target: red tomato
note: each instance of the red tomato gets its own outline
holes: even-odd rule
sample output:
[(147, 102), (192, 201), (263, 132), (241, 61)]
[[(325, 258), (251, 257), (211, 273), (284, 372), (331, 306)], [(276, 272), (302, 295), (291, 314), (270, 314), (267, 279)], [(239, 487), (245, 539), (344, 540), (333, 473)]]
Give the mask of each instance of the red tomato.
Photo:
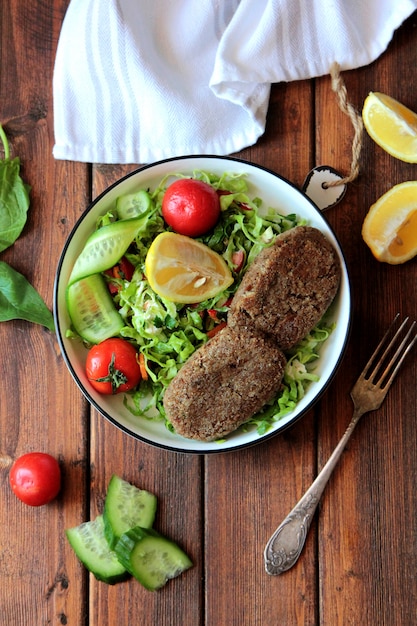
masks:
[(139, 362), (139, 356), (134, 346), (126, 340), (119, 338), (110, 338), (94, 346), (89, 350), (86, 361), (86, 373), (89, 380), (93, 387), (99, 392), (103, 394), (114, 394), (128, 391), (136, 387), (141, 379), (141, 368)]
[(220, 215), (220, 203), (218, 195), (214, 189), (208, 184), (202, 181), (193, 179), (179, 179), (170, 185), (165, 192), (162, 203), (162, 215), (167, 224), (172, 227), (175, 232), (191, 237), (197, 237), (206, 233), (216, 225)]
[(31, 506), (40, 506), (48, 503), (56, 497), (61, 487), (61, 473), (59, 465), (56, 459), (49, 454), (38, 452), (33, 452), (22, 455), (13, 464), (10, 471), (9, 478), (12, 489), (16, 496), (24, 503)]

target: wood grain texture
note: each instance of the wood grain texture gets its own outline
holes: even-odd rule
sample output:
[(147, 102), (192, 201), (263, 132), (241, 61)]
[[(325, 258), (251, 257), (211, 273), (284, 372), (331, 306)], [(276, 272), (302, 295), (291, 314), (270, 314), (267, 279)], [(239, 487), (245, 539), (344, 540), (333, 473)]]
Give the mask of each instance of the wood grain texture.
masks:
[[(0, 405), (0, 451), (13, 460), (26, 451), (46, 451), (57, 457), (62, 468), (63, 488), (59, 498), (47, 507), (33, 508), (22, 505), (12, 494), (8, 486), (8, 472), (2, 470), (0, 547), (1, 579), (0, 606), (1, 621), (5, 624), (83, 623), (87, 604), (85, 571), (73, 558), (65, 538), (65, 528), (79, 523), (85, 518), (86, 506), (85, 493), (88, 451), (87, 408), (69, 375), (61, 356), (55, 335), (40, 327), (21, 321), (12, 321), (0, 325), (2, 389)], [(51, 307), (55, 269), (64, 243), (77, 216), (77, 205), (84, 207), (89, 192), (85, 167), (78, 164), (62, 165), (54, 162), (51, 155), (52, 143), (50, 115), (52, 65), (58, 30), (52, 24), (61, 21), (64, 6), (41, 2), (22, 5), (11, 3), (2, 6), (0, 120), (10, 139), (12, 155), (21, 157), (23, 178), (31, 187), (31, 203), (26, 227), (16, 244), (1, 256), (24, 274)]]
[[(361, 224), (370, 205), (393, 184), (417, 178), (416, 166), (394, 160), (363, 134), (360, 176), (349, 188), (342, 203), (325, 214), (342, 244), (351, 278), (354, 302), (352, 334), (343, 364), (321, 401), (290, 429), (259, 446), (220, 455), (183, 455), (148, 446), (120, 432), (86, 403), (66, 368), (54, 333), (19, 320), (0, 324), (0, 369), (2, 381), (0, 403), (0, 623), (9, 626), (64, 624), (75, 626), (127, 626), (133, 624), (172, 626), (348, 626), (399, 626), (417, 623), (417, 524), (416, 520), (417, 438), (415, 425), (417, 398), (417, 360), (410, 357), (380, 410), (362, 419), (327, 488), (298, 565), (278, 578), (266, 575), (262, 554), (267, 539), (301, 496), (329, 456), (350, 419), (352, 408), (349, 392), (366, 359), (395, 312), (417, 315), (417, 265), (415, 260), (397, 267), (377, 263), (361, 239)], [(21, 156), (23, 178), (32, 186), (29, 219), (20, 239), (0, 257), (26, 275), (51, 308), (55, 272), (64, 243), (81, 213), (106, 187), (140, 166), (71, 163), (53, 160), (52, 72), (57, 42), (68, 0), (11, 1), (0, 4), (0, 120), (10, 139), (12, 154)], [(102, 510), (108, 483), (113, 472), (158, 495), (156, 529), (177, 541), (190, 555), (195, 566), (156, 594), (147, 592), (134, 580), (110, 587), (90, 577), (77, 560), (65, 537), (65, 529), (95, 516)], [(313, 80), (272, 86), (266, 131), (257, 144), (236, 155), (279, 173), (300, 188), (313, 165), (329, 164), (344, 173), (350, 171), (352, 126), (339, 108), (328, 76)], [(397, 31), (387, 51), (370, 66), (342, 74), (350, 100), (359, 111), (369, 90), (384, 91), (417, 110), (417, 96), (412, 74), (417, 63), (417, 13)], [(58, 457), (63, 473), (63, 489), (56, 501), (43, 508), (26, 507), (13, 496), (8, 483), (9, 466), (18, 455), (31, 450), (46, 451)]]
[[(380, 410), (363, 417), (325, 493), (319, 518), (320, 604), (320, 624), (406, 624), (415, 620), (415, 575), (413, 563), (416, 557), (415, 534), (415, 500), (411, 495), (416, 473), (407, 466), (411, 457), (416, 457), (415, 400), (408, 404), (406, 399), (416, 382), (415, 356), (409, 359)], [(351, 341), (343, 364), (329, 393), (322, 400), (319, 427), (319, 468), (324, 464), (350, 420), (352, 409), (349, 392), (357, 376), (395, 314), (415, 316), (417, 267), (415, 261), (398, 267), (377, 263), (361, 240), (361, 228), (365, 214), (377, 198), (397, 183), (416, 178), (416, 167), (392, 158), (374, 143), (364, 132), (360, 176), (350, 187), (342, 203), (329, 214), (329, 219), (340, 238), (352, 278), (354, 305), (354, 323)], [(396, 33), (387, 52), (371, 65), (343, 75), (351, 102), (360, 111), (368, 91), (381, 91), (389, 94), (415, 109), (417, 104), (414, 83), (397, 79), (416, 63), (415, 17), (411, 17), (407, 27)], [(323, 130), (317, 143), (320, 161), (348, 165), (350, 147), (345, 138), (352, 135), (348, 118), (336, 109), (329, 121), (329, 88), (326, 79), (317, 80), (316, 103), (317, 128)], [(405, 588), (410, 590), (410, 596), (403, 602)], [(326, 133), (330, 123), (334, 128)]]

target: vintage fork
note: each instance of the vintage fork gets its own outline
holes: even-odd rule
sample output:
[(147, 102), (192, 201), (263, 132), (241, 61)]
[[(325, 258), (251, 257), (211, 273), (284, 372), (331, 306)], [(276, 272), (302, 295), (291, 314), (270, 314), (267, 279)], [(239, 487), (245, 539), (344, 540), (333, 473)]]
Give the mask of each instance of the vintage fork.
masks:
[(264, 553), (265, 567), (268, 574), (277, 575), (291, 568), (297, 561), (303, 548), (312, 519), (324, 489), (356, 425), (363, 414), (378, 409), (381, 405), (405, 357), (417, 340), (416, 321), (412, 322), (407, 332), (408, 316), (401, 324), (390, 340), (390, 338), (397, 323), (399, 315), (398, 313), (360, 375), (351, 392), (354, 408), (352, 420), (324, 467), (305, 494), (268, 540)]

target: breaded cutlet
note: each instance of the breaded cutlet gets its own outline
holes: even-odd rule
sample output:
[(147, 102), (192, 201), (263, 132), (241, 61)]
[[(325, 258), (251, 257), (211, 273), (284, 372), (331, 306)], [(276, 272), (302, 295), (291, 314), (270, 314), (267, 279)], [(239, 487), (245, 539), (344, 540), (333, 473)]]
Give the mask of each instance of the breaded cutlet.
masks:
[(234, 297), (229, 312), (227, 326), (200, 348), (187, 360), (166, 390), (163, 402), (167, 417), (178, 434), (188, 438), (206, 441), (219, 439), (231, 433), (261, 410), (263, 406), (277, 395), (281, 386), (286, 360), (283, 351), (297, 344), (320, 320), (334, 298), (339, 286), (341, 273), (339, 259), (332, 245), (319, 230), (306, 226), (299, 226), (279, 235), (273, 245), (260, 253), (247, 271)]
[(244, 330), (239, 331), (226, 327), (190, 356), (167, 388), (164, 398), (164, 406), (169, 420), (178, 434), (188, 438), (209, 441), (221, 438), (233, 431), (255, 414), (278, 393), (281, 385), (286, 359), (283, 353), (270, 338), (258, 333), (254, 334)]
[(339, 259), (332, 245), (320, 230), (309, 226), (298, 226), (279, 235), (272, 246), (261, 251), (246, 273), (233, 299), (228, 315), (228, 325), (236, 330), (248, 329), (272, 336), (281, 350), (286, 350), (299, 342), (320, 320), (334, 298), (339, 286), (341, 272)]

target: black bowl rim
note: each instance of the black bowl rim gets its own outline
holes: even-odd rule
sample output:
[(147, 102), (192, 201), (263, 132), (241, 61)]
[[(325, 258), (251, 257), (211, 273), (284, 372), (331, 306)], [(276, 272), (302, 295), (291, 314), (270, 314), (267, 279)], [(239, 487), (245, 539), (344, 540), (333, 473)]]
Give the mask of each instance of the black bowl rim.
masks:
[[(79, 217), (68, 236), (59, 259), (54, 282), (53, 301), (53, 312), (56, 330), (56, 334), (61, 353), (73, 379), (88, 402), (106, 419), (120, 430), (137, 440), (157, 448), (181, 454), (187, 454), (208, 455), (238, 451), (263, 443), (291, 428), (315, 406), (331, 384), (340, 366), (346, 351), (352, 328), (352, 313), (353, 309), (352, 294), (349, 272), (344, 253), (337, 236), (324, 214), (310, 198), (292, 182), (271, 169), (248, 160), (231, 156), (219, 156), (211, 154), (205, 155), (187, 155), (167, 158), (141, 166), (117, 180), (108, 187), (92, 201)], [(304, 196), (327, 224), (338, 244), (347, 275), (347, 288), (349, 296), (349, 308), (347, 330), (339, 357), (326, 383), (319, 392), (297, 417), (270, 433), (266, 433), (255, 440), (228, 448), (222, 449), (201, 450), (185, 449), (153, 441), (133, 431), (120, 423), (106, 411), (102, 409), (81, 383), (71, 363), (63, 342), (58, 313), (58, 295), (59, 279), (66, 252), (81, 223), (97, 203), (114, 188), (124, 181), (138, 173), (165, 163), (191, 160), (212, 159), (237, 162), (262, 170), (283, 181)]]

